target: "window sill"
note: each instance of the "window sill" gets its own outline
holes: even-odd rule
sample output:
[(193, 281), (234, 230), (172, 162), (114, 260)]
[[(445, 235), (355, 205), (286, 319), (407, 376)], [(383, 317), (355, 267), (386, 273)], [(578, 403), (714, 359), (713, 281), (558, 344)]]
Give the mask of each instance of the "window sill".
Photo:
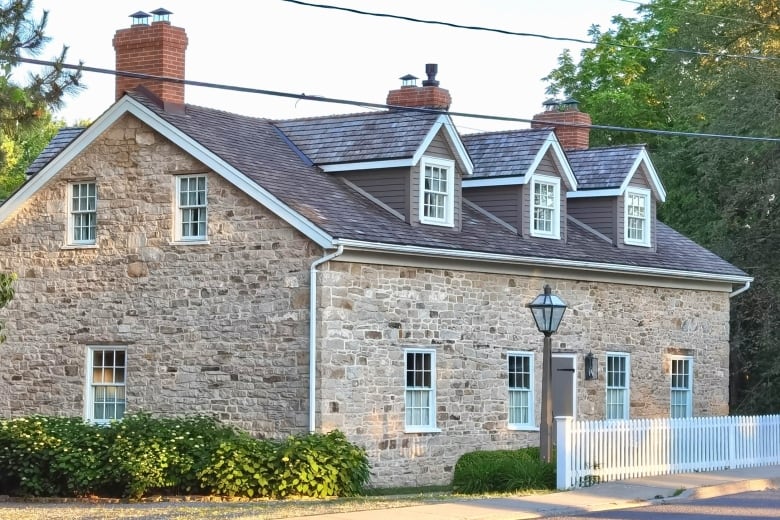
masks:
[(169, 245), (173, 245), (177, 246), (184, 245), (208, 245), (211, 243), (207, 238), (203, 240), (174, 240), (169, 242)]
[(630, 246), (641, 247), (650, 248), (652, 243), (648, 242), (642, 242), (627, 240), (624, 239), (624, 244)]
[(405, 428), (404, 433), (410, 434), (425, 433), (439, 433), (443, 430), (435, 427), (421, 427), (419, 428)]
[(560, 235), (552, 234), (544, 234), (536, 232), (531, 232), (531, 237), (536, 238), (549, 239), (556, 240), (560, 240)]
[(90, 249), (98, 249), (98, 245), (96, 244), (67, 244), (60, 247), (61, 250), (67, 250)]
[(536, 426), (532, 426), (530, 425), (526, 426), (522, 425), (510, 425), (506, 428), (510, 431), (520, 431), (535, 432), (539, 432), (540, 428)]
[(425, 225), (429, 225), (443, 227), (448, 227), (453, 228), (454, 224), (451, 222), (425, 219), (421, 218), (420, 220), (420, 224)]

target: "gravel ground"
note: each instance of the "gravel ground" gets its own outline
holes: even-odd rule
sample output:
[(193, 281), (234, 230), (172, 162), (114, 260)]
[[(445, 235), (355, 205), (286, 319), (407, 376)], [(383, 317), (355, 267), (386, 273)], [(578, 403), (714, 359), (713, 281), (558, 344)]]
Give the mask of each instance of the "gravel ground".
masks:
[(176, 501), (133, 503), (109, 503), (97, 501), (19, 502), (9, 501), (0, 503), (0, 520), (95, 520), (118, 519), (157, 520), (270, 520), (329, 513), (394, 508), (425, 504), (453, 497), (360, 498), (325, 500), (293, 500), (277, 501), (265, 500), (245, 502)]

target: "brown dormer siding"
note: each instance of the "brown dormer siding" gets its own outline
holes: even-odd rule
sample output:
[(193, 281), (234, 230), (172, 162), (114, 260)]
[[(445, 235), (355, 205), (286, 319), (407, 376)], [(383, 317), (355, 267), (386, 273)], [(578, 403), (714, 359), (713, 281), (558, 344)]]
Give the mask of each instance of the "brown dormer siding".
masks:
[(614, 245), (617, 233), (617, 197), (595, 197), (591, 198), (575, 198), (567, 200), (568, 214), (609, 238)]
[(340, 176), (350, 181), (369, 194), (403, 215), (406, 221), (409, 222), (409, 184), (410, 168), (389, 168), (388, 169), (366, 170), (340, 173)]
[(522, 227), (523, 219), (523, 215), (521, 210), (522, 186), (518, 185), (513, 185), (509, 186), (502, 186), (480, 187), (464, 188), (463, 197), (519, 231)]

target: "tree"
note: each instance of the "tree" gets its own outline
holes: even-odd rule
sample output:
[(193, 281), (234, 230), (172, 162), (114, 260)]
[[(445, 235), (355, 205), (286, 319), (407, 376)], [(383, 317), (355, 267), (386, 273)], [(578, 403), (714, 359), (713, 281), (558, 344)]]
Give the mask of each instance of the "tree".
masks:
[[(637, 18), (615, 17), (613, 30), (592, 30), (593, 48), (583, 51), (578, 64), (565, 52), (547, 79), (551, 93), (563, 92), (579, 100), (596, 124), (664, 129), (747, 136), (780, 136), (780, 58), (780, 40), (775, 36), (780, 28), (780, 8), (774, 0), (653, 0), (637, 9)], [(780, 410), (780, 321), (775, 318), (780, 302), (780, 232), (780, 214), (776, 200), (780, 195), (780, 146), (774, 143), (705, 138), (658, 137), (612, 132), (594, 132), (595, 142), (622, 143), (646, 140), (669, 194), (659, 213), (660, 218), (755, 276), (753, 288), (732, 301), (731, 410), (742, 412), (776, 412)]]
[(41, 144), (52, 129), (50, 110), (60, 107), (66, 94), (80, 90), (80, 71), (64, 69), (67, 48), (63, 47), (58, 57), (52, 60), (53, 65), (38, 73), (29, 73), (25, 82), (18, 82), (13, 73), (25, 56), (35, 56), (39, 54), (49, 39), (44, 35), (49, 13), (45, 12), (40, 20), (34, 20), (31, 13), (33, 6), (32, 0), (0, 0), (0, 197), (5, 197), (24, 180), (23, 170), (42, 148)]

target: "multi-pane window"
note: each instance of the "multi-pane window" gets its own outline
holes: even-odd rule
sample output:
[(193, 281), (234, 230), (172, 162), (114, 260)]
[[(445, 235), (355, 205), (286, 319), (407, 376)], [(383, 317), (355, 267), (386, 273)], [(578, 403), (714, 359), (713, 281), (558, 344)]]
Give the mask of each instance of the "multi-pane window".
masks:
[(609, 353), (606, 358), (606, 419), (628, 419), (629, 415), (629, 387), (630, 371), (629, 354)]
[(531, 184), (532, 188), (531, 199), (531, 234), (535, 236), (553, 238), (559, 238), (560, 201), (559, 191), (560, 189), (560, 181), (556, 178), (543, 178), (535, 177)]
[(534, 401), (533, 390), (533, 355), (529, 353), (513, 353), (508, 355), (508, 379), (509, 403), (508, 424), (510, 428), (526, 428), (534, 426), (534, 414), (533, 405)]
[(207, 191), (206, 175), (177, 177), (177, 186), (178, 222), (179, 228), (177, 238), (181, 240), (205, 240), (207, 225)]
[(405, 426), (407, 431), (429, 431), (435, 428), (435, 352), (430, 350), (407, 350), (405, 354), (406, 358), (405, 372), (406, 376), (405, 387)]
[(627, 244), (640, 245), (650, 245), (649, 218), (650, 199), (649, 192), (644, 190), (627, 190), (625, 196), (625, 241)]
[(693, 381), (692, 362), (692, 358), (688, 357), (675, 357), (671, 359), (671, 418), (683, 418), (692, 416), (692, 385)]
[(453, 221), (454, 189), (454, 164), (450, 161), (428, 158), (424, 158), (421, 162), (421, 174), (420, 221), (427, 224), (452, 225)]
[(90, 348), (88, 354), (87, 386), (89, 394), (87, 400), (86, 419), (99, 423), (103, 423), (124, 418), (126, 403), (126, 350), (121, 348)]
[(69, 215), (70, 219), (69, 234), (69, 243), (76, 245), (95, 244), (96, 240), (96, 206), (97, 200), (96, 183), (92, 182), (86, 182), (84, 183), (75, 183), (70, 185), (70, 196)]

